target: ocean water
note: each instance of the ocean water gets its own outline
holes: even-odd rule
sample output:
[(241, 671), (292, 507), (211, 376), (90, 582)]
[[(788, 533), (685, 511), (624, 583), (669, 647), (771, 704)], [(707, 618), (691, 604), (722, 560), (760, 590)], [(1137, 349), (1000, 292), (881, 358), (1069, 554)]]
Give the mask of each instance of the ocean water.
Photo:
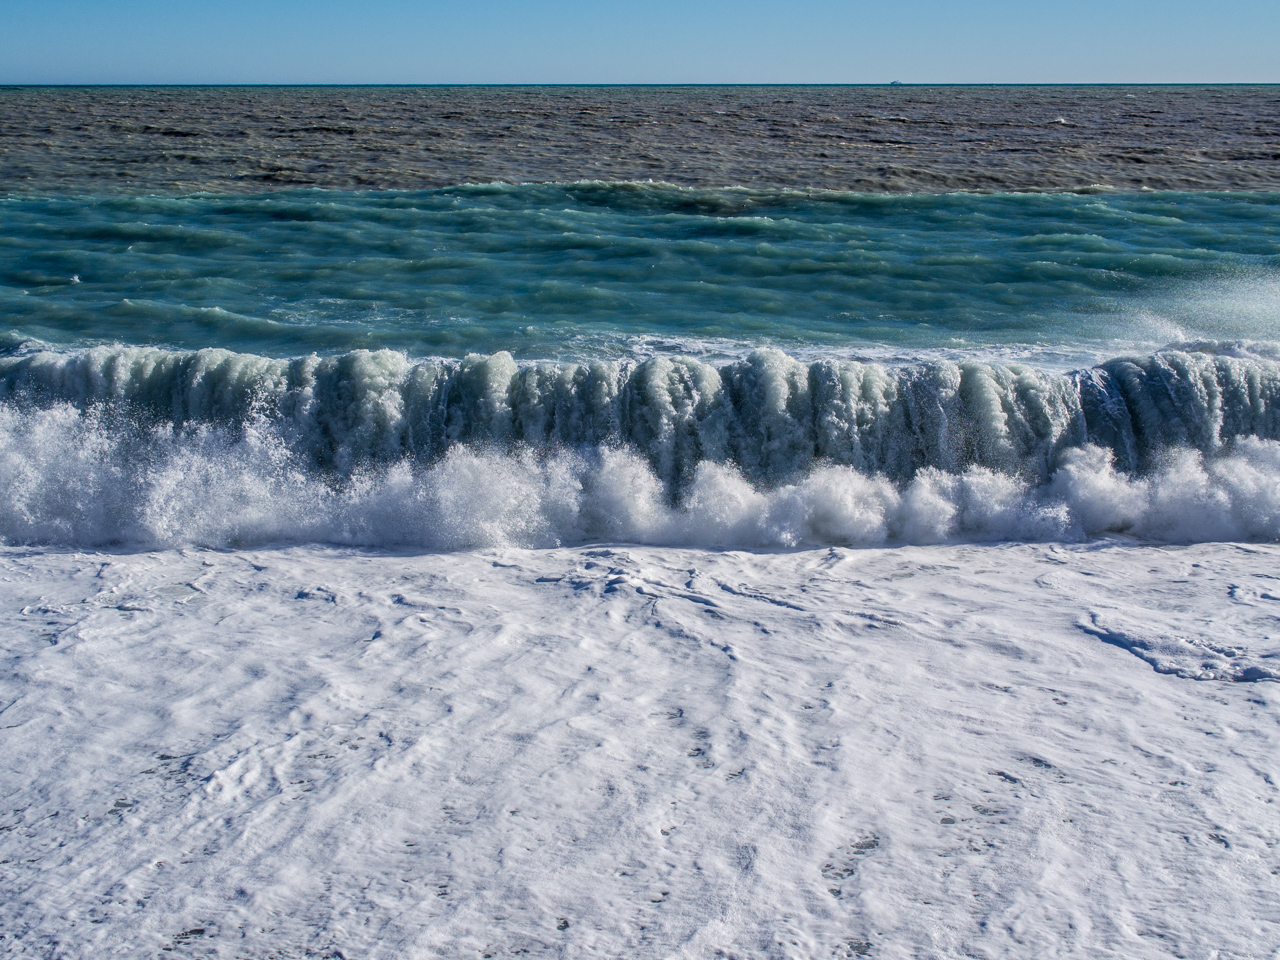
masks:
[(1280, 206), (1275, 87), (801, 88), (0, 88), (0, 956), (34, 960), (128, 957), (647, 960), (911, 960), (960, 957), (1253, 960), (1280, 955), (1280, 585)]
[(1275, 85), (841, 86), (722, 86), (0, 87), (0, 175), (10, 191), (26, 193), (116, 193), (270, 192), (285, 187), (412, 189), (451, 187), (460, 183), (664, 180), (684, 186), (829, 189), (879, 193), (1122, 190), (1274, 190), (1280, 187), (1280, 159), (1275, 146), (1280, 107)]
[[(11, 197), (1, 203), (0, 304), (8, 323), (0, 370), (7, 501), (0, 531), (11, 542), (210, 544), (314, 541), (451, 548), (505, 542), (532, 546), (598, 540), (773, 545), (1091, 536), (1109, 530), (1178, 539), (1280, 536), (1273, 471), (1280, 432), (1280, 202), (1269, 193), (1009, 194), (899, 195), (584, 182), (476, 185), (421, 192), (286, 191), (265, 195)], [(1187, 520), (1186, 497), (1204, 501), (1212, 519)]]

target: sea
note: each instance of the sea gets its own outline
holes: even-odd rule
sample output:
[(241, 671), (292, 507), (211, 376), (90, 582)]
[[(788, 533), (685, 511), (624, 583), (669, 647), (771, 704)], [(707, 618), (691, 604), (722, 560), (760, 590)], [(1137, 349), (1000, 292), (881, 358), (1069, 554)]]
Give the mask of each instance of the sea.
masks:
[(1273, 86), (890, 87), (0, 87), (0, 603), (4, 607), (0, 794), (0, 955), (290, 957), (1264, 957), (1280, 949), (1279, 768), (1280, 561), (1280, 88)]

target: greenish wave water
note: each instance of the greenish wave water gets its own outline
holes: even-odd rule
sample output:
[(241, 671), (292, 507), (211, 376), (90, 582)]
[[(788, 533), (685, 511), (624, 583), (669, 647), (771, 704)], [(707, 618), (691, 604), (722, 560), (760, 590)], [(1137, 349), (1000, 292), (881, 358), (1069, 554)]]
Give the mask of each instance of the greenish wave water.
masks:
[(28, 337), (63, 347), (102, 343), (226, 349), (278, 357), (387, 347), (414, 356), (456, 357), (507, 349), (518, 359), (591, 359), (662, 353), (737, 354), (764, 344), (804, 353), (994, 351), (1069, 363), (1191, 339), (1280, 339), (1280, 195), (1233, 193), (872, 195), (823, 192), (688, 189), (663, 184), (586, 182), (573, 184), (479, 185), (424, 192), (361, 193), (293, 191), (260, 196), (9, 198), (0, 203), (0, 311), (11, 343)]

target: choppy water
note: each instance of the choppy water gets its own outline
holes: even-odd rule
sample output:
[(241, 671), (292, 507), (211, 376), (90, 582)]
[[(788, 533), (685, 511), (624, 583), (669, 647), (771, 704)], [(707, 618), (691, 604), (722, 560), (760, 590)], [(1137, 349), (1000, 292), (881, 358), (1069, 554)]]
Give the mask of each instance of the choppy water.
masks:
[(442, 87), (0, 88), (0, 178), (9, 190), (62, 193), (260, 191), (286, 186), (419, 189), (492, 181), (662, 180), (683, 185), (907, 192), (1116, 189), (1273, 190), (1280, 187), (1280, 88), (1274, 85), (1164, 86), (1086, 86)]
[[(58, 139), (44, 172), (83, 193), (18, 192), (0, 200), (0, 425), (1, 535), (6, 541), (208, 543), (314, 540), (446, 547), (607, 539), (754, 544), (1079, 536), (1113, 530), (1163, 539), (1280, 536), (1280, 192), (900, 193), (638, 182), (490, 183), (411, 191), (285, 190), (252, 194), (143, 195), (58, 165), (71, 148)], [(1076, 104), (1155, 97), (1168, 108), (1265, 95), (1257, 89), (1133, 91), (1118, 89), (1045, 93)], [(971, 123), (1022, 123), (1037, 101), (1024, 92), (966, 90), (936, 95), (983, 106)], [(568, 93), (471, 91), (429, 95), (473, 99), (459, 122), (486, 125), (501, 102), (517, 113)], [(113, 91), (130, 110), (181, 107), (184, 116), (234, 97), (226, 91)], [(757, 91), (572, 92), (680, 112), (701, 98), (764, 96)], [(332, 110), (337, 91), (247, 91), (242, 105)], [(46, 109), (75, 102), (102, 107), (105, 91), (8, 92)], [(360, 92), (355, 101), (394, 113), (420, 95)], [(931, 176), (965, 161), (953, 134)], [(793, 112), (837, 93), (808, 89), (783, 104)], [(118, 169), (132, 169), (132, 134), (116, 135)], [(604, 158), (583, 119), (584, 158)], [(732, 156), (738, 135), (709, 136)], [(733, 168), (715, 160), (700, 169), (706, 178)], [(177, 182), (144, 165), (159, 187)]]

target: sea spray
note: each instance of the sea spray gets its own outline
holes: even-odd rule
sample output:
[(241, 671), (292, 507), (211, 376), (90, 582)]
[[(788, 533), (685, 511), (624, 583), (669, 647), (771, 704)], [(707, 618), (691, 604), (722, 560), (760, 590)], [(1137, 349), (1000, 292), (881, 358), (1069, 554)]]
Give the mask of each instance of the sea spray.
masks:
[(0, 539), (9, 544), (238, 547), (277, 543), (324, 543), (439, 550), (505, 545), (535, 547), (596, 541), (751, 548), (1011, 540), (1075, 540), (1108, 532), (1166, 541), (1280, 539), (1280, 442), (1246, 437), (1211, 457), (1189, 448), (1170, 448), (1151, 471), (1136, 475), (1117, 469), (1112, 451), (1090, 445), (1065, 451), (1045, 483), (975, 465), (954, 473), (930, 465), (901, 484), (848, 466), (819, 463), (793, 481), (769, 485), (754, 483), (732, 462), (700, 461), (676, 498), (653, 470), (650, 459), (625, 446), (542, 448), (457, 444), (429, 463), (409, 457), (365, 464), (344, 474), (318, 468), (283, 437), (280, 422), (254, 417), (241, 424), (143, 425), (105, 409), (56, 404), (43, 407), (0, 406)]

